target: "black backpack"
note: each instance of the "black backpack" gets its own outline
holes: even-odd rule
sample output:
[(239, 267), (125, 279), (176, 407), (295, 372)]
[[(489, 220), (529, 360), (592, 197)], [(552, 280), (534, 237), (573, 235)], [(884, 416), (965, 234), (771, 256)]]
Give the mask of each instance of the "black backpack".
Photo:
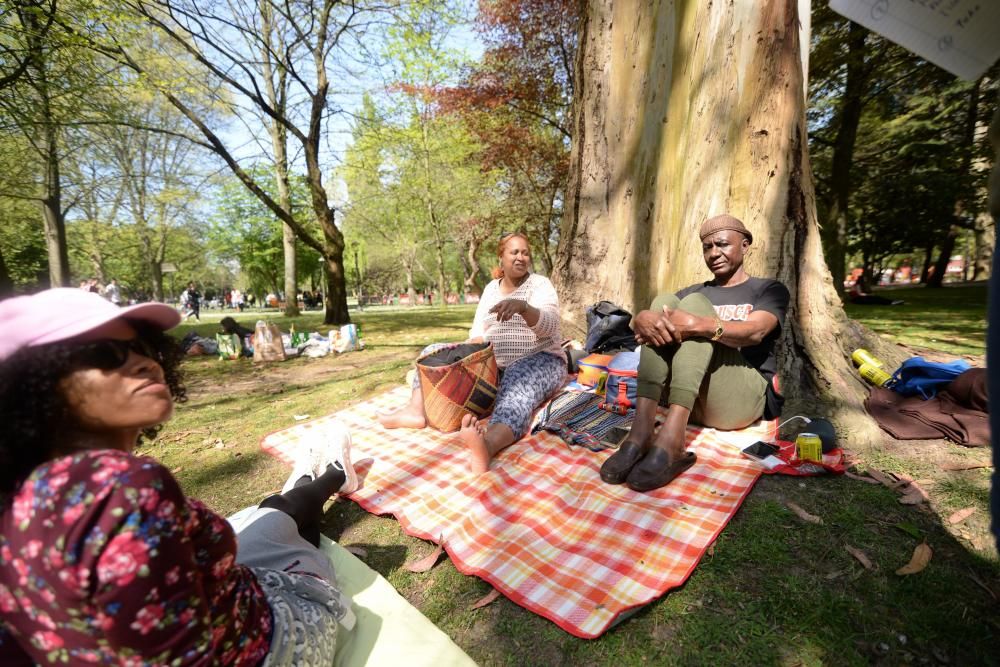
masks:
[(587, 309), (587, 320), (588, 332), (584, 347), (589, 353), (603, 353), (607, 351), (634, 350), (637, 346), (634, 334), (629, 325), (632, 318), (631, 313), (609, 301), (601, 301)]

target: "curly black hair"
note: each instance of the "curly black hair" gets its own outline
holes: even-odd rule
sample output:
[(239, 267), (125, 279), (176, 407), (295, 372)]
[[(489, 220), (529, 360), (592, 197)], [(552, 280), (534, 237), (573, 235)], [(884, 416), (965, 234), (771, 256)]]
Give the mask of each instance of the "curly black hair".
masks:
[[(41, 346), (23, 348), (0, 363), (0, 504), (7, 500), (34, 468), (51, 458), (61, 434), (74, 426), (68, 405), (58, 385), (60, 381), (79, 366), (74, 353), (77, 346), (70, 342), (60, 342)], [(180, 363), (184, 355), (176, 340), (163, 332), (140, 322), (132, 322), (138, 336), (159, 353), (158, 361), (162, 368), (173, 400), (178, 403), (186, 401), (186, 390), (182, 382)], [(140, 438), (154, 439), (160, 426), (143, 429)]]

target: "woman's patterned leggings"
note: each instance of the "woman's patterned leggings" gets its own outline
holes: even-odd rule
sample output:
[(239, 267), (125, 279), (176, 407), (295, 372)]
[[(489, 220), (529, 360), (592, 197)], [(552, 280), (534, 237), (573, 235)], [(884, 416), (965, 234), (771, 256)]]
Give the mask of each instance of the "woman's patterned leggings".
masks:
[[(544, 352), (539, 352), (514, 362), (501, 371), (498, 393), (489, 424), (499, 423), (508, 426), (517, 438), (522, 437), (527, 430), (533, 413), (543, 401), (557, 390), (564, 383), (566, 375), (566, 362), (565, 358)], [(451, 344), (433, 344), (426, 347), (420, 354), (420, 358), (445, 348)], [(419, 373), (414, 376), (413, 389), (420, 389)]]

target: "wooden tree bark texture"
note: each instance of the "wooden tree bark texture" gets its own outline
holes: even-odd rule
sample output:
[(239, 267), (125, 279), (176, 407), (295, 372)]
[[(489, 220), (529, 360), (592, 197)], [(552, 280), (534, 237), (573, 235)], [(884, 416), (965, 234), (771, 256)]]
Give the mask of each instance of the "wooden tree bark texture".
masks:
[(755, 238), (745, 266), (752, 275), (776, 278), (787, 284), (793, 296), (782, 342), (782, 379), (786, 393), (815, 394), (816, 390), (856, 405), (863, 389), (841, 350), (856, 343), (858, 334), (846, 318), (822, 255), (807, 148), (797, 0), (732, 0), (728, 2), (646, 0), (629, 3), (589, 0), (583, 22), (578, 61), (570, 178), (555, 276), (565, 320), (581, 323), (586, 307), (601, 299), (613, 300), (634, 312), (648, 306), (655, 294), (712, 278), (702, 259), (698, 227), (707, 217), (726, 212), (743, 220)]

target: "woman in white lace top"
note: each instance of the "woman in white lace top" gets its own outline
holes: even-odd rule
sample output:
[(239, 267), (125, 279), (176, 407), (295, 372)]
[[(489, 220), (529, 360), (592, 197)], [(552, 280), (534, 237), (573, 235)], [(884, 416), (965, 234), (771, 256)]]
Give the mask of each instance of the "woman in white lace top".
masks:
[[(495, 279), (486, 286), (476, 312), (468, 342), (491, 342), (501, 377), (494, 409), (488, 424), (477, 423), (471, 414), (464, 417), (460, 434), (469, 451), (470, 468), (475, 472), (486, 472), (493, 456), (524, 436), (534, 410), (564, 382), (566, 369), (566, 359), (560, 345), (560, 320), (557, 294), (548, 278), (530, 272), (530, 249), (527, 238), (523, 234), (515, 233), (502, 236), (498, 246), (499, 267), (493, 271)], [(416, 379), (409, 404), (398, 411), (380, 416), (380, 421), (385, 428), (405, 427), (421, 428), (426, 425), (422, 394)], [(425, 356), (441, 346), (429, 346), (420, 355)]]

